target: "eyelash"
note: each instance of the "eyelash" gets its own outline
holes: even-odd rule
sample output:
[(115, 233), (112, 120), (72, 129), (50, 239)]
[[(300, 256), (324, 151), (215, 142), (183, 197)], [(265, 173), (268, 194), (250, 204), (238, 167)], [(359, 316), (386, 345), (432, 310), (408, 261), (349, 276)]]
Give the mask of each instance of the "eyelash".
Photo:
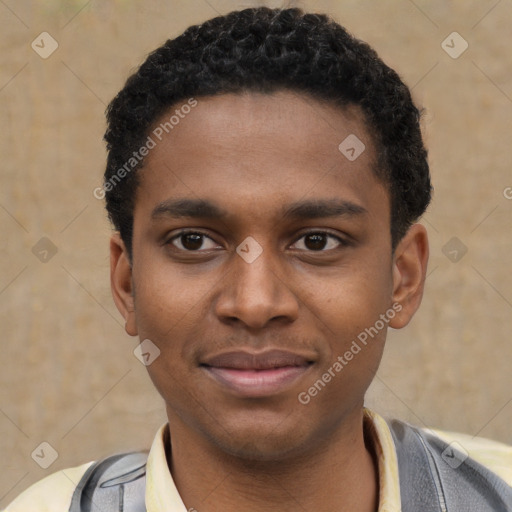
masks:
[[(190, 253), (194, 253), (207, 252), (204, 250), (193, 250), (181, 249), (175, 246), (172, 242), (187, 234), (196, 234), (214, 241), (211, 237), (204, 233), (200, 231), (196, 230), (182, 230), (173, 236), (165, 242), (165, 245), (172, 245), (176, 250)], [(310, 232), (303, 233), (294, 243), (309, 235), (314, 235), (316, 234), (325, 235), (329, 238), (334, 238), (338, 242), (340, 247), (345, 247), (350, 245), (349, 241), (342, 239), (342, 238), (327, 231), (308, 231)], [(338, 249), (338, 248), (325, 250), (323, 249), (316, 251), (312, 250), (308, 250), (307, 252), (314, 253), (318, 253), (327, 252)]]

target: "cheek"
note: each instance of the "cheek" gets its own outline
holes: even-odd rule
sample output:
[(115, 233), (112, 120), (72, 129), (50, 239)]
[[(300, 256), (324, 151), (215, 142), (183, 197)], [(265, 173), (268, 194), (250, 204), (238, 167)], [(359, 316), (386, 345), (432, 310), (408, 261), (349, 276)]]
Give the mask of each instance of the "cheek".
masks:
[(328, 337), (343, 340), (342, 345), (359, 334), (367, 328), (372, 326), (391, 306), (390, 300), (392, 292), (392, 274), (386, 265), (361, 259), (360, 261), (332, 271), (321, 279), (306, 279), (304, 288), (307, 298), (303, 301), (305, 306), (312, 311), (320, 323), (326, 327), (326, 332), (330, 333)]
[(140, 336), (153, 337), (155, 342), (164, 345), (167, 340), (179, 339), (181, 334), (197, 324), (197, 319), (204, 315), (205, 301), (209, 291), (214, 284), (213, 276), (204, 273), (202, 279), (194, 279), (184, 271), (170, 267), (169, 263), (164, 261), (164, 258), (157, 257), (144, 260), (140, 268), (134, 268), (135, 296), (135, 308), (137, 325), (139, 330)]
[(197, 298), (199, 290), (195, 287), (188, 287), (175, 275), (169, 280), (169, 272), (157, 272), (153, 266), (152, 272), (140, 272), (137, 276), (137, 285), (135, 303), (136, 319), (140, 340), (148, 339), (157, 346), (158, 355), (151, 364), (146, 367), (153, 384), (165, 401), (170, 401), (174, 403), (186, 403), (197, 398), (190, 395), (190, 386), (185, 385), (190, 381), (191, 374), (194, 370), (191, 361), (182, 357), (183, 346), (186, 340), (195, 339), (193, 334), (198, 318), (201, 314)]
[(341, 405), (349, 408), (360, 406), (365, 394), (375, 375), (382, 357), (388, 324), (396, 312), (389, 305), (388, 296), (382, 293), (382, 287), (365, 286), (360, 280), (347, 279), (336, 286), (334, 282), (325, 292), (324, 301), (317, 303), (319, 326), (325, 332), (327, 342), (323, 357), (322, 364), (303, 388), (297, 398), (301, 404), (311, 404), (314, 410), (325, 417), (326, 425), (337, 420)]
[[(310, 293), (305, 305), (316, 308), (313, 312), (317, 323), (328, 341), (321, 366), (303, 391), (307, 394), (302, 396), (304, 400), (316, 401), (316, 407), (325, 408), (328, 404), (353, 401), (353, 406), (358, 406), (372, 380), (381, 360), (388, 324), (396, 312), (391, 307), (392, 278), (386, 262), (380, 262), (375, 258), (367, 258), (341, 269), (322, 281), (322, 286), (316, 289), (315, 293)], [(309, 290), (315, 290), (310, 282)]]

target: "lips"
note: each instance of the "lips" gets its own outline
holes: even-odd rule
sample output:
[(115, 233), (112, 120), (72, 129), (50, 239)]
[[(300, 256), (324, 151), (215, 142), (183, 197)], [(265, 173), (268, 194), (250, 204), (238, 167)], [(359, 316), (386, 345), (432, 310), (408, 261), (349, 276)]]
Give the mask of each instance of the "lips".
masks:
[(283, 367), (294, 366), (304, 366), (309, 363), (308, 359), (300, 355), (285, 351), (277, 350), (272, 350), (262, 353), (252, 353), (241, 351), (224, 353), (207, 359), (203, 364), (212, 367), (238, 369), (241, 370), (266, 370)]
[(261, 397), (275, 395), (290, 388), (294, 382), (308, 371), (313, 362), (311, 357), (281, 350), (270, 350), (265, 352), (255, 353), (243, 351), (234, 351), (221, 354), (205, 359), (201, 366), (209, 376), (222, 386), (239, 396), (252, 397)]

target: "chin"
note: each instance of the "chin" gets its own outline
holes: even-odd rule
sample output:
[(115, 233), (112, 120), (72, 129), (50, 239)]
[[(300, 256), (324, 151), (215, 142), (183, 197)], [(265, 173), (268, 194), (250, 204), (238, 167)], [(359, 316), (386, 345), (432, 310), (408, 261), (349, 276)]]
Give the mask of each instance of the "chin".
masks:
[(313, 433), (308, 434), (306, 426), (302, 422), (302, 427), (298, 428), (298, 422), (290, 421), (291, 417), (280, 418), (279, 421), (260, 418), (257, 422), (252, 414), (242, 425), (240, 421), (235, 424), (224, 423), (222, 429), (212, 432), (205, 433), (216, 446), (223, 452), (238, 459), (249, 462), (264, 462), (281, 461), (299, 456), (305, 452), (311, 441)]
[(299, 440), (291, 439), (290, 436), (274, 436), (271, 438), (258, 438), (255, 436), (246, 437), (244, 436), (239, 439), (216, 439), (217, 445), (223, 452), (243, 461), (250, 462), (275, 462), (293, 458), (303, 452), (304, 450)]

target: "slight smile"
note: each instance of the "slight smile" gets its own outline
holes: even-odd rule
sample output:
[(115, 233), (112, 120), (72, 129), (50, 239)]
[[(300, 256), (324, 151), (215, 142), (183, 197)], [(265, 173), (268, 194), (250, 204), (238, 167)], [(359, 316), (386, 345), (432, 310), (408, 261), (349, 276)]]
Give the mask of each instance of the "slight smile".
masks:
[(255, 353), (243, 351), (233, 351), (217, 355), (207, 359), (200, 365), (211, 378), (224, 387), (230, 390), (239, 396), (246, 397), (262, 397), (271, 396), (288, 389), (292, 384), (306, 373), (314, 363), (312, 358), (281, 350), (270, 350), (265, 352)]

